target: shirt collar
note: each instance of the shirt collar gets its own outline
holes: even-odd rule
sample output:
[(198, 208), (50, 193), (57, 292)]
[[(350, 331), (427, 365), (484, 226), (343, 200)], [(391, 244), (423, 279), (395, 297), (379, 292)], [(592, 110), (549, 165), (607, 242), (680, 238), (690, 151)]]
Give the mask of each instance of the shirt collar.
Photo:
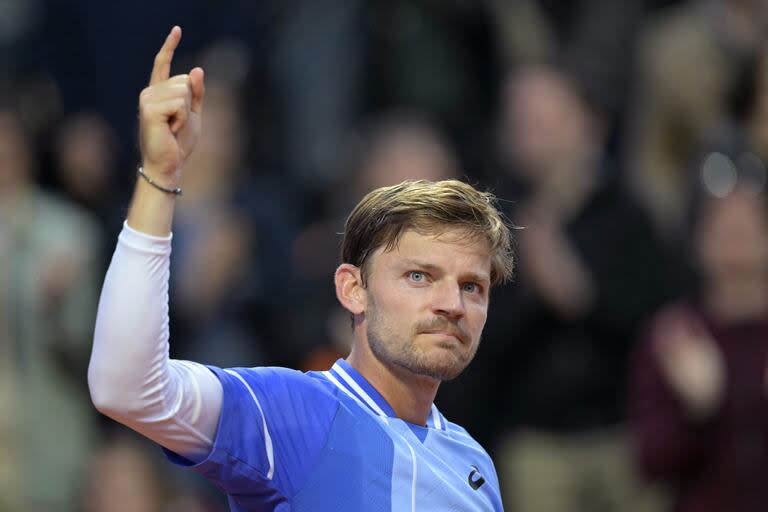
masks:
[[(338, 359), (329, 371), (323, 372), (331, 382), (360, 402), (375, 414), (384, 417), (397, 418), (395, 411), (381, 394), (354, 368), (345, 359)], [(446, 430), (447, 426), (445, 420), (433, 404), (426, 426)]]

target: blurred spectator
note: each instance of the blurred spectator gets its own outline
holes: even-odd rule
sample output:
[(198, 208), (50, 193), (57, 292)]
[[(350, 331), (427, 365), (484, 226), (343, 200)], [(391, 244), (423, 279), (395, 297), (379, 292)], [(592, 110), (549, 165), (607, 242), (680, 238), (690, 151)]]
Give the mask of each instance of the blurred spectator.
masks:
[(628, 82), (632, 61), (625, 57), (631, 52), (644, 5), (648, 0), (634, 0), (618, 2), (611, 0), (579, 0), (567, 2), (548, 0), (492, 0), (490, 3), (496, 28), (498, 41), (505, 67), (545, 64), (562, 66), (583, 85), (585, 94), (589, 96), (605, 115), (606, 120), (610, 121), (624, 109), (627, 98)]
[(459, 164), (456, 156), (441, 133), (437, 131), (426, 117), (414, 112), (402, 111), (394, 111), (375, 119), (364, 131), (358, 145), (354, 168), (355, 176), (353, 181), (355, 188), (346, 200), (355, 203), (355, 197), (360, 197), (376, 188), (393, 185), (406, 180), (424, 179), (435, 181), (457, 177), (459, 173)]
[(724, 198), (706, 197), (699, 206), (695, 234), (695, 263), (701, 274), (701, 287), (696, 295), (661, 310), (654, 318), (637, 352), (633, 372), (632, 414), (638, 460), (648, 475), (667, 484), (676, 496), (675, 511), (705, 512), (726, 510), (735, 512), (764, 511), (768, 506), (768, 397), (768, 213), (764, 194), (756, 195), (754, 188), (739, 187)]
[(85, 387), (85, 374), (95, 313), (97, 285), (94, 268), (101, 242), (95, 221), (90, 215), (65, 201), (43, 192), (34, 184), (35, 156), (16, 116), (7, 109), (0, 113), (0, 285), (0, 375), (4, 384), (0, 387), (2, 410), (0, 424), (0, 478), (13, 477), (12, 482), (0, 482), (0, 508), (6, 511), (4, 500), (17, 498), (22, 511), (70, 511), (78, 478), (90, 447), (94, 415)]
[(54, 150), (59, 186), (70, 198), (97, 215), (106, 214), (109, 196), (114, 192), (111, 188), (116, 162), (116, 137), (107, 123), (98, 113), (84, 113), (69, 116), (64, 120), (58, 131), (54, 145)]
[(649, 23), (640, 43), (638, 90), (636, 94), (634, 125), (629, 150), (629, 166), (635, 186), (651, 208), (660, 230), (670, 237), (678, 236), (684, 225), (684, 214), (692, 161), (708, 133), (722, 119), (726, 105), (727, 93), (745, 60), (765, 40), (768, 17), (768, 4), (761, 0), (690, 0), (684, 4), (658, 13), (658, 17)]
[(624, 385), (630, 347), (637, 324), (665, 298), (664, 261), (647, 216), (622, 188), (617, 171), (604, 156), (602, 123), (569, 78), (553, 68), (528, 68), (511, 77), (504, 88), (504, 131), (502, 151), (506, 153), (506, 196), (517, 200), (512, 218), (525, 228), (518, 233), (518, 269), (516, 286), (496, 292), (486, 331), (488, 368), (505, 368), (503, 379), (487, 383), (482, 394), (496, 390), (504, 417), (506, 434), (497, 459), (507, 506), (518, 511), (609, 511), (653, 510), (653, 499), (633, 472), (623, 423)]
[(427, 112), (434, 117), (452, 141), (462, 141), (453, 149), (459, 152), (462, 161), (471, 163), (467, 173), (474, 170), (474, 160), (481, 160), (486, 135), (481, 129), (494, 109), (492, 92), (498, 80), (498, 62), (494, 42), (491, 17), (485, 2), (458, 0), (366, 0), (367, 30), (364, 93), (367, 99), (368, 113), (407, 108)]
[[(118, 235), (125, 209), (125, 192), (116, 189), (117, 143), (115, 133), (103, 117), (97, 113), (81, 112), (65, 118), (56, 132), (53, 144), (53, 165), (56, 175), (54, 181), (60, 191), (83, 208), (90, 212), (98, 222), (104, 239), (110, 241)], [(99, 262), (100, 266), (106, 268), (113, 248), (106, 249)]]
[[(264, 365), (270, 356), (269, 348), (273, 310), (280, 310), (290, 289), (288, 249), (295, 222), (294, 198), (279, 187), (260, 176), (250, 175), (243, 161), (244, 142), (247, 138), (246, 125), (240, 114), (237, 90), (208, 79), (206, 96), (204, 133), (186, 166), (183, 185), (184, 196), (178, 203), (174, 231), (175, 250), (173, 257), (172, 304), (176, 349), (181, 357), (223, 366)], [(281, 340), (274, 340), (278, 352)]]

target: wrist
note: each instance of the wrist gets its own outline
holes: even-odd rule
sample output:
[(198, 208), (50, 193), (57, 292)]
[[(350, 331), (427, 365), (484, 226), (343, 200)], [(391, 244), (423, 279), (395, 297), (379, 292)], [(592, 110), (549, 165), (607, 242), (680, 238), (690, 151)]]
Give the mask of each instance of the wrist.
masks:
[(176, 187), (180, 186), (181, 176), (181, 166), (171, 165), (155, 162), (150, 159), (146, 159), (142, 158), (138, 164), (146, 173), (159, 182), (170, 187)]
[(142, 178), (137, 176), (134, 192), (127, 215), (127, 221), (132, 229), (155, 236), (167, 236), (171, 231), (173, 215), (176, 199), (175, 195), (159, 191)]
[(147, 168), (141, 165), (137, 170), (140, 182), (142, 180), (152, 187), (164, 193), (174, 196), (178, 196), (182, 195), (182, 190), (178, 182), (180, 180), (170, 179), (168, 175), (163, 173), (153, 171), (151, 167)]

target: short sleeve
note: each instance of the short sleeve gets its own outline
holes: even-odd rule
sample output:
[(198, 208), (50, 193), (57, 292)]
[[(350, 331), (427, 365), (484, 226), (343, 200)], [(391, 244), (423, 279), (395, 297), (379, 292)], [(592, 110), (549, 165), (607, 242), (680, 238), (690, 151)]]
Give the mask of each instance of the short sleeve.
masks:
[(277, 503), (291, 497), (301, 488), (325, 444), (339, 404), (335, 390), (322, 380), (300, 372), (283, 368), (246, 368), (224, 369), (209, 367), (221, 382), (223, 390), (222, 409), (212, 449), (204, 460), (195, 465), (181, 456), (165, 451), (171, 461), (203, 475), (230, 496), (253, 496), (263, 504)]

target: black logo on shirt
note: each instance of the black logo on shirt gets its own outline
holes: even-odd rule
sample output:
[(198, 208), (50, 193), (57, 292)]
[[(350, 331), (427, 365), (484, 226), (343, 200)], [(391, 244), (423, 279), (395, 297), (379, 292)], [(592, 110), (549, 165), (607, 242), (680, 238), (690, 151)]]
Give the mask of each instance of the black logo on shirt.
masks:
[(480, 474), (479, 469), (475, 466), (471, 464), (472, 470), (468, 476), (468, 483), (474, 490), (478, 490), (485, 482), (484, 477)]

